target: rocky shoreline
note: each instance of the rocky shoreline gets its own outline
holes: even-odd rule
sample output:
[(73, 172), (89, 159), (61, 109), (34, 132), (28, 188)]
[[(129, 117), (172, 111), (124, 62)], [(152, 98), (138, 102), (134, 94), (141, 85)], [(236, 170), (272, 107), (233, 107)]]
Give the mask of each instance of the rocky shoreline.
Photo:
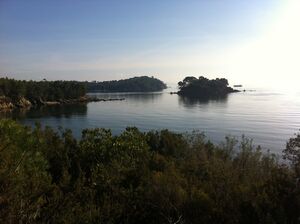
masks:
[(40, 98), (38, 99), (33, 100), (29, 100), (23, 97), (21, 97), (17, 100), (13, 101), (8, 97), (4, 96), (0, 96), (0, 111), (7, 111), (19, 108), (20, 109), (28, 109), (34, 106), (52, 106), (59, 105), (74, 104), (83, 103), (96, 102), (117, 101), (122, 101), (126, 99), (124, 98), (101, 98), (88, 96), (84, 96), (77, 99), (61, 99), (54, 101), (45, 101)]

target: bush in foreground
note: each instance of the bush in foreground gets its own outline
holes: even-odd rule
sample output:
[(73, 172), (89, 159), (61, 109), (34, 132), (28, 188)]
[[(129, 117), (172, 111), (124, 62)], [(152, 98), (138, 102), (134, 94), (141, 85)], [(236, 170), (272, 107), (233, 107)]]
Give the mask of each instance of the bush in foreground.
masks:
[(58, 133), (49, 128), (36, 127), (32, 129), (10, 120), (0, 120), (0, 223), (177, 223), (299, 223), (300, 200), (299, 175), (298, 171), (299, 157), (291, 156), (296, 154), (299, 138), (291, 138), (287, 148), (292, 150), (285, 151), (286, 158), (293, 158), (291, 166), (281, 164), (276, 156), (262, 153), (259, 148), (254, 148), (251, 141), (245, 138), (239, 143), (228, 137), (223, 145), (217, 146), (205, 140), (201, 134), (193, 133), (188, 135), (176, 134), (166, 130), (144, 133), (135, 128), (128, 128), (118, 136), (113, 136), (109, 130), (101, 129), (83, 130), (81, 140), (76, 140), (69, 130)]

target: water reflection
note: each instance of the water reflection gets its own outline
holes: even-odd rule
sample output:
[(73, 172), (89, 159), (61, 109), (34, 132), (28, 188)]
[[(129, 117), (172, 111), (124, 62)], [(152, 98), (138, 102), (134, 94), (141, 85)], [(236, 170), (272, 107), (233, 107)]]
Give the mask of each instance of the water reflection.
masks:
[(137, 92), (133, 92), (131, 93), (89, 93), (90, 96), (95, 96), (99, 98), (107, 99), (112, 98), (125, 98), (125, 100), (129, 101), (148, 102), (153, 102), (160, 99), (162, 97), (163, 93), (161, 92), (153, 92), (149, 93)]
[(217, 143), (224, 140), (224, 136), (229, 135), (240, 137), (243, 134), (250, 138), (254, 139), (256, 144), (260, 144), (263, 148), (267, 148), (277, 151), (285, 147), (286, 140), (290, 138), (300, 127), (300, 104), (298, 95), (279, 95), (272, 92), (260, 92), (246, 92), (229, 94), (228, 97), (213, 99), (204, 99), (185, 97), (167, 93), (130, 93), (96, 94), (102, 98), (124, 98), (127, 100), (121, 101), (98, 102), (79, 105), (71, 105), (34, 108), (28, 111), (14, 111), (11, 113), (0, 113), (0, 117), (14, 118), (21, 121), (21, 123), (32, 126), (36, 122), (56, 128), (60, 126), (67, 128), (72, 129), (76, 137), (80, 137), (82, 128), (93, 128), (97, 127), (110, 128), (114, 134), (119, 134), (128, 126), (136, 126), (142, 131), (167, 129), (178, 132), (182, 132), (191, 131), (197, 129), (205, 132), (209, 139)]
[(149, 94), (133, 94), (125, 96), (126, 99), (136, 101), (149, 102), (153, 102), (158, 100), (162, 97), (162, 93), (153, 93)]
[(49, 117), (62, 118), (69, 118), (75, 115), (80, 116), (86, 116), (87, 112), (87, 105), (85, 104), (77, 104), (75, 105), (62, 105), (34, 107), (26, 110), (27, 109), (17, 109), (12, 111), (4, 112), (0, 113), (0, 117), (3, 118), (8, 118), (17, 119), (21, 120), (31, 118), (45, 118)]
[(219, 103), (226, 104), (228, 100), (228, 96), (227, 95), (223, 97), (202, 97), (204, 98), (194, 97), (178, 96), (178, 101), (179, 105), (183, 106), (187, 108), (194, 108), (198, 106), (199, 105), (204, 104), (208, 104), (211, 102), (215, 102)]

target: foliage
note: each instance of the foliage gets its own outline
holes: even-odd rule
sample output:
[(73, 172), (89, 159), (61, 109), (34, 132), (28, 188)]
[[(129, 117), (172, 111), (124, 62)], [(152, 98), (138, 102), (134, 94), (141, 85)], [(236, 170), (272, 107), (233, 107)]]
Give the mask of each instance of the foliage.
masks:
[(0, 78), (0, 96), (2, 95), (10, 98), (14, 101), (17, 101), (19, 98), (24, 97), (32, 102), (39, 100), (50, 101), (64, 99), (76, 99), (80, 97), (85, 95), (86, 91), (86, 88), (84, 84), (74, 81), (45, 81), (47, 80), (39, 81), (26, 81), (4, 78)]
[(86, 82), (87, 90), (90, 92), (145, 92), (160, 91), (166, 88), (167, 88), (166, 84), (164, 83), (160, 80), (153, 77), (141, 76), (142, 77), (137, 77), (126, 79), (100, 82)]
[(166, 88), (166, 85), (161, 81), (152, 77), (143, 76), (141, 77), (136, 77), (117, 81), (93, 82), (64, 81), (32, 81), (18, 80), (6, 78), (0, 78), (0, 98), (16, 105), (22, 97), (28, 100), (33, 104), (43, 103), (43, 101), (56, 101), (74, 99), (78, 99), (86, 95), (86, 91), (93, 92), (93, 91), (104, 92), (139, 92), (160, 91)]
[(286, 148), (284, 151), (284, 158), (290, 160), (292, 164), (292, 165), (296, 172), (299, 178), (300, 178), (300, 134), (298, 133), (295, 137), (290, 139), (287, 143)]
[(297, 172), (294, 168), (299, 162), (295, 147), (299, 142), (299, 136), (290, 140), (286, 154), (292, 161), (291, 167), (280, 163), (275, 155), (262, 153), (259, 148), (255, 148), (250, 140), (243, 138), (239, 144), (233, 139), (227, 138), (223, 145), (217, 146), (206, 140), (201, 133), (177, 134), (166, 130), (143, 133), (135, 128), (127, 128), (120, 136), (115, 136), (107, 129), (88, 129), (83, 131), (81, 139), (76, 140), (70, 130), (63, 130), (58, 133), (47, 127), (42, 129), (38, 124), (33, 130), (10, 120), (2, 119), (0, 123), (0, 223), (299, 223), (300, 193)]
[(184, 96), (200, 98), (214, 97), (223, 97), (232, 92), (236, 92), (236, 90), (234, 90), (230, 87), (228, 87), (228, 80), (224, 78), (220, 78), (210, 80), (202, 76), (201, 76), (197, 79), (198, 78), (192, 76), (188, 76), (182, 81), (178, 82), (179, 91), (178, 94)]

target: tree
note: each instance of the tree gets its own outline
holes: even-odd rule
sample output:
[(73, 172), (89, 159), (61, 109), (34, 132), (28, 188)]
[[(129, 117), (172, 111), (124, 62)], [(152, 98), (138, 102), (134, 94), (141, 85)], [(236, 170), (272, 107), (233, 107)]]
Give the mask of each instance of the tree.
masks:
[(300, 178), (300, 133), (297, 133), (294, 138), (290, 138), (286, 145), (286, 149), (283, 151), (284, 155), (284, 158), (290, 161), (292, 166), (293, 166), (298, 177)]

